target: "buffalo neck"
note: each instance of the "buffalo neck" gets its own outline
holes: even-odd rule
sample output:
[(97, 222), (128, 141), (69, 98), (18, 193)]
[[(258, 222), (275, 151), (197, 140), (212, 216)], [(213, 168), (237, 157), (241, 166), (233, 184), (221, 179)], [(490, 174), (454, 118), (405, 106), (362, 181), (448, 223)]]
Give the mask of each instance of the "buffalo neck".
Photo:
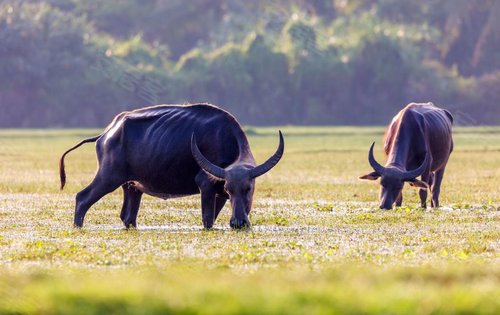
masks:
[(405, 112), (398, 122), (398, 128), (396, 128), (395, 133), (392, 138), (390, 145), (391, 147), (388, 154), (388, 158), (386, 166), (391, 166), (399, 168), (404, 171), (406, 171), (412, 162), (416, 161), (417, 157), (421, 155), (422, 148), (425, 154), (425, 143), (423, 137), (423, 132), (421, 127), (411, 112)]

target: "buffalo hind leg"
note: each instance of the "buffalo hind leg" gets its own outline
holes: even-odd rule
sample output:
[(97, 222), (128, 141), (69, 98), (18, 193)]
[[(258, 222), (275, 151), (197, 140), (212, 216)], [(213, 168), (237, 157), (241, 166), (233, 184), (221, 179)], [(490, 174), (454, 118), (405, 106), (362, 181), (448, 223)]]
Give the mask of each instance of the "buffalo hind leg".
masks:
[(84, 218), (89, 208), (107, 194), (113, 191), (120, 186), (124, 182), (115, 177), (107, 179), (103, 176), (103, 172), (98, 172), (91, 184), (81, 191), (76, 195), (76, 201), (74, 223), (76, 227), (83, 227)]
[(443, 168), (437, 171), (436, 171), (433, 184), (432, 187), (432, 195), (431, 206), (437, 208), (439, 207), (439, 200), (440, 188), (444, 174), (445, 169), (443, 166)]
[(122, 186), (124, 193), (124, 201), (122, 209), (120, 216), (126, 228), (134, 227), (135, 229), (137, 226), (137, 222), (136, 222), (142, 196), (143, 193), (135, 188), (133, 185), (126, 184)]

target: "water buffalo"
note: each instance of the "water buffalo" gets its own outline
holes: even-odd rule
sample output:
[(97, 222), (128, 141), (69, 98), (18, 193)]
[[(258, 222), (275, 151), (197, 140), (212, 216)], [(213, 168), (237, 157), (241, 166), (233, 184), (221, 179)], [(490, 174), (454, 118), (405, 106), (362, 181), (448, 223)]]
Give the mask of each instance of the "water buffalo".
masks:
[[(374, 142), (369, 151), (368, 160), (375, 172), (360, 177), (360, 179), (375, 180), (381, 177), (380, 209), (392, 209), (394, 203), (400, 207), (402, 203), (402, 190), (404, 182), (408, 182), (413, 186), (420, 188), (419, 193), (422, 207), (426, 209), (427, 191), (430, 187), (432, 193), (431, 206), (439, 208), (439, 194), (444, 172), (450, 155), (453, 149), (452, 131), (451, 131), (453, 120), (451, 113), (446, 110), (439, 108), (430, 103), (421, 104), (411, 103), (399, 112), (393, 119), (386, 132), (384, 150), (388, 158), (385, 166), (380, 165), (374, 158), (373, 150)], [(415, 179), (421, 175), (421, 180)]]
[(131, 226), (136, 227), (136, 220), (141, 198), (143, 193), (165, 199), (201, 193), (202, 222), (205, 228), (210, 229), (228, 198), (231, 202), (232, 210), (230, 225), (233, 229), (251, 226), (248, 217), (251, 210), (255, 184), (255, 178), (267, 172), (278, 163), (284, 152), (284, 141), (280, 130), (278, 150), (265, 162), (257, 167), (245, 134), (238, 122), (231, 114), (215, 106), (207, 104), (194, 104), (192, 105), (159, 105), (122, 113), (116, 116), (102, 134), (82, 141), (64, 153), (60, 160), (60, 177), (62, 190), (66, 181), (64, 166), (64, 159), (67, 154), (85, 143), (96, 142), (96, 149), (99, 165), (97, 173), (92, 183), (76, 195), (74, 225), (81, 228), (86, 213), (90, 207), (105, 195), (122, 186), (124, 195), (124, 199), (120, 217), (127, 228)]

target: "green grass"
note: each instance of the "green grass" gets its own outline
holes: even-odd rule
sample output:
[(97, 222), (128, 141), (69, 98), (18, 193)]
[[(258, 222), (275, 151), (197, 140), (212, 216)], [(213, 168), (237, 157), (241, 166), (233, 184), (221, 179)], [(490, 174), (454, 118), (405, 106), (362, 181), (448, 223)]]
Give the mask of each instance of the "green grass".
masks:
[[(229, 230), (230, 206), (226, 205), (212, 232), (202, 230), (199, 196), (168, 200), (145, 197), (139, 213), (137, 230), (124, 230), (120, 220), (121, 190), (110, 194), (89, 210), (83, 230), (72, 228), (74, 195), (90, 182), (96, 169), (95, 150), (90, 143), (71, 153), (66, 160), (68, 183), (64, 191), (59, 191), (58, 160), (62, 152), (85, 137), (97, 134), (100, 130), (0, 130), (0, 313), (14, 314), (123, 313), (285, 314), (362, 313), (393, 314), (470, 313), (494, 314), (500, 311), (500, 192), (497, 185), (500, 174), (500, 127), (456, 128), (455, 133), (456, 149), (451, 158), (443, 183), (440, 209), (420, 209), (416, 190), (405, 186), (403, 207), (390, 211), (377, 210), (378, 184), (360, 181), (356, 177), (369, 171), (367, 153), (370, 143), (377, 141), (376, 155), (380, 163), (384, 161), (381, 147), (383, 127), (281, 127), (285, 137), (286, 151), (282, 161), (270, 172), (259, 178), (251, 218), (254, 227), (251, 231), (241, 232)], [(256, 161), (263, 161), (277, 148), (277, 128), (247, 127)]]

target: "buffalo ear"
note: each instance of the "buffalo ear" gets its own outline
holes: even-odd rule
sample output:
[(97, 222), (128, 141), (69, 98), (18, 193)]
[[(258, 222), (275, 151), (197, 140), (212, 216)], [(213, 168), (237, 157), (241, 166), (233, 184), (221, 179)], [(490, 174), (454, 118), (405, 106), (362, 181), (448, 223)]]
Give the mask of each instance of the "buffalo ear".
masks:
[(408, 181), (411, 186), (414, 187), (425, 189), (429, 189), (429, 185), (425, 182), (417, 179), (413, 179)]
[(380, 176), (381, 175), (377, 172), (373, 172), (368, 174), (358, 177), (360, 178), (358, 179), (369, 180), (377, 180)]

